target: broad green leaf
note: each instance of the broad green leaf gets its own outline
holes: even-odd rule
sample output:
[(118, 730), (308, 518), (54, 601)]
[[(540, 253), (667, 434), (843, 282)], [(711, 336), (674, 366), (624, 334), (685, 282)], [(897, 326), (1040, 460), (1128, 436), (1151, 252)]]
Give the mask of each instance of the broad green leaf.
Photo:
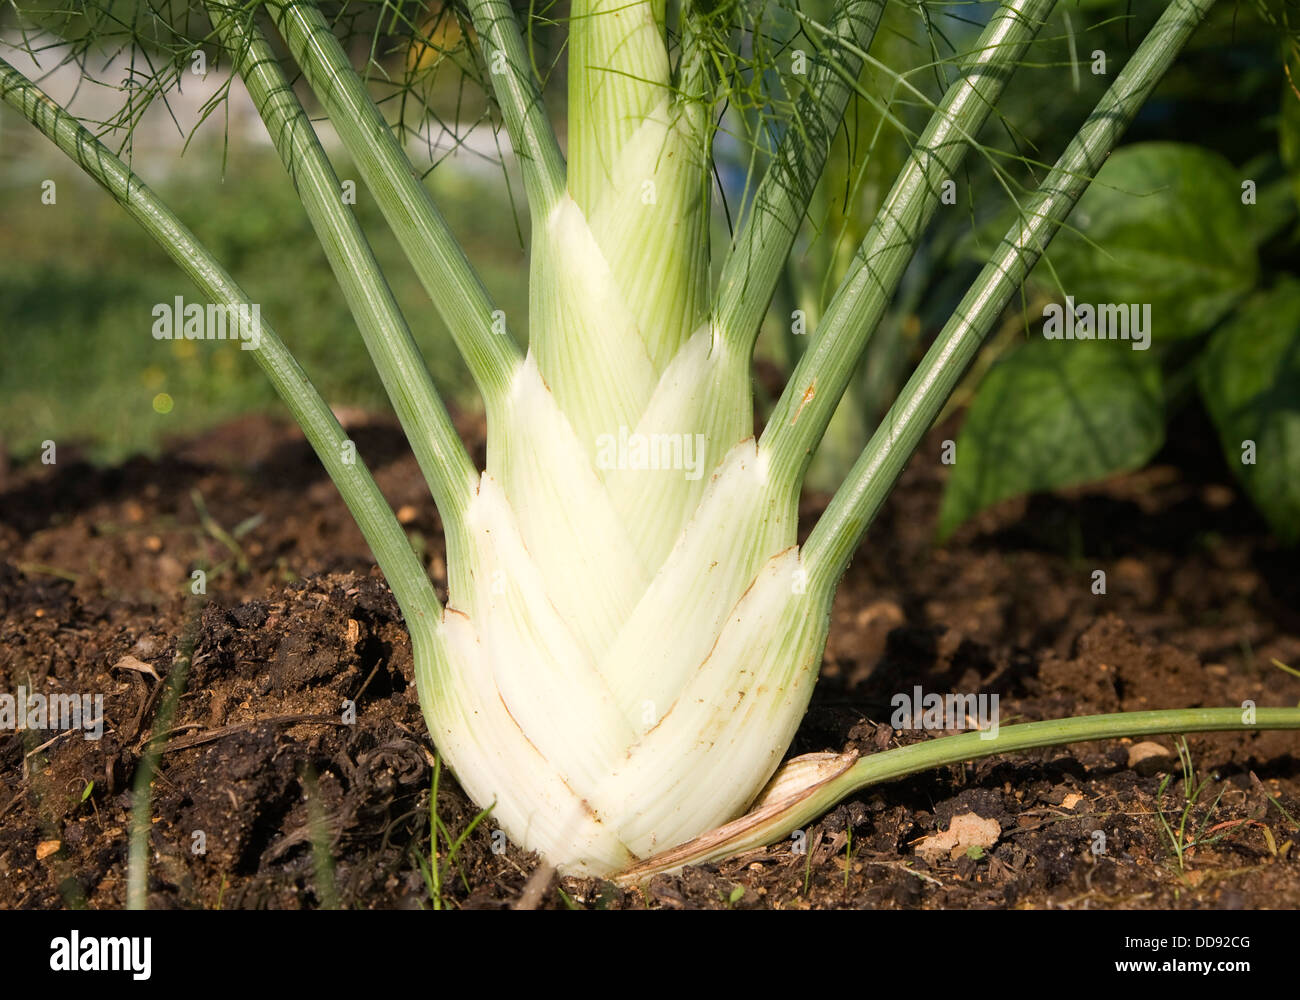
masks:
[(1227, 461), (1281, 539), (1291, 544), (1300, 539), (1300, 282), (1292, 279), (1249, 300), (1212, 338), (1201, 364), (1200, 388), (1208, 410), (1218, 430)]
[(1014, 350), (985, 375), (956, 442), (955, 459), (939, 516), (940, 536), (946, 536), (968, 517), (999, 500), (1032, 491), (1052, 489), (1096, 480), (1111, 474), (1140, 467), (1153, 456), (1164, 440), (1164, 401), (1159, 367), (1148, 351), (1138, 352), (1122, 341), (1052, 341), (1035, 339)]
[(1192, 145), (1160, 142), (1131, 145), (1115, 152), (1082, 198), (1048, 253), (1056, 278), (1045, 262), (1034, 271), (1037, 281), (1058, 296), (1063, 292), (1079, 303), (1150, 303), (1152, 308), (1154, 338), (1160, 342), (1202, 334), (1222, 318), (1255, 283), (1258, 269), (1250, 210), (1242, 203), (1241, 173), (1219, 154)]

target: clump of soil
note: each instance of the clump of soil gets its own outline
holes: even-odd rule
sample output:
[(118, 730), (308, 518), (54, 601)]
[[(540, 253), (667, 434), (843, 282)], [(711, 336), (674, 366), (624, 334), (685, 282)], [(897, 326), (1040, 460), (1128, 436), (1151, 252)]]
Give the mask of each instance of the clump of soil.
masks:
[[(296, 429), (253, 417), (174, 446), (162, 457), (102, 470), (75, 461), (11, 471), (0, 495), (0, 692), (101, 693), (104, 736), (0, 729), (0, 907), (124, 906), (133, 784), (177, 664), (189, 668), (151, 791), (149, 900), (151, 907), (429, 907), (430, 799), (436, 760), (418, 708), (408, 640), (396, 606), (347, 512)], [(941, 547), (931, 534), (943, 483), (937, 433), (911, 464), (838, 593), (823, 674), (791, 753), (855, 748), (864, 754), (926, 737), (889, 728), (897, 691), (997, 693), (1002, 722), (1179, 706), (1296, 704), (1300, 681), (1272, 663), (1300, 664), (1300, 585), (1291, 555), (1276, 547), (1193, 427), (1191, 451), (1168, 450), (1151, 469), (1071, 494), (1011, 502), (981, 516)], [(1089, 744), (981, 761), (866, 790), (787, 842), (626, 891), (592, 879), (546, 882), (540, 906), (600, 908), (1069, 907), (1300, 907), (1300, 764), (1295, 733), (1197, 735), (1186, 740), (1193, 780), (1174, 757), (1131, 766), (1125, 742)], [(443, 771), (433, 811), (452, 838), (476, 823), (452, 860), (441, 840), (439, 904), (466, 907), (508, 906), (519, 900), (538, 862), (506, 842)], [(441, 588), (445, 574), (438, 519), (398, 430), (386, 422), (355, 417), (349, 429)], [(804, 513), (811, 524), (825, 498), (807, 497)]]

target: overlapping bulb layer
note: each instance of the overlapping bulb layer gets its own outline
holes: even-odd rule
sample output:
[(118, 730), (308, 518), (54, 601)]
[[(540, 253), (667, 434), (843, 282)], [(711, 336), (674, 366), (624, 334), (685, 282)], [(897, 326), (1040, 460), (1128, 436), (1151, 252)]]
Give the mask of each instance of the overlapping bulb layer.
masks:
[[(448, 610), (424, 662), (426, 707), (434, 737), (464, 788), (512, 839), (572, 873), (607, 874), (706, 831), (740, 814), (772, 776), (806, 707), (825, 638), (826, 610), (806, 589), (795, 542), (797, 493), (772, 481), (752, 435), (748, 359), (731, 358), (706, 323), (683, 336), (657, 337), (676, 346), (657, 363), (644, 329), (654, 311), (620, 279), (579, 206), (566, 196), (534, 243), (532, 344), (501, 413), (489, 415), (489, 456), (459, 544), (463, 566), (452, 566)], [(680, 294), (662, 296), (677, 326), (694, 317)]]

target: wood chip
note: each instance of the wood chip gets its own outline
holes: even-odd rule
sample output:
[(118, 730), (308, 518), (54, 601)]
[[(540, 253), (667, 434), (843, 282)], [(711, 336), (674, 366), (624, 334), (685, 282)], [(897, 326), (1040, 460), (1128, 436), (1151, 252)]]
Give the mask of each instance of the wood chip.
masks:
[(966, 813), (953, 817), (948, 829), (922, 839), (917, 846), (917, 852), (928, 861), (933, 861), (960, 856), (973, 847), (988, 848), (995, 845), (1001, 834), (1000, 824), (995, 819), (985, 819), (973, 813)]
[(47, 840), (37, 843), (35, 854), (38, 860), (44, 860), (59, 851), (62, 845), (60, 840)]

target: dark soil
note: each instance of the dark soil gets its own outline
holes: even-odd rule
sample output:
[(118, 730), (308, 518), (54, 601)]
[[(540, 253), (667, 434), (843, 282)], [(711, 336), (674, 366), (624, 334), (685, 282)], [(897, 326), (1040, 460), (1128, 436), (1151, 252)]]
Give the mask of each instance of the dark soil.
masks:
[[(149, 902), (153, 908), (321, 907), (416, 908), (434, 905), (419, 860), (428, 858), (434, 755), (416, 702), (409, 645), (394, 602), (343, 505), (296, 429), (254, 417), (172, 447), (164, 457), (101, 470), (76, 461), (61, 444), (58, 464), (10, 470), (0, 490), (0, 692), (103, 693), (104, 736), (0, 730), (0, 907), (124, 906), (133, 781), (165, 700), (163, 682), (181, 652), (193, 654), (152, 790)], [(1300, 665), (1300, 575), (1235, 489), (1195, 417), (1151, 468), (1084, 491), (1003, 504), (937, 547), (932, 532), (943, 480), (938, 431), (911, 465), (838, 594), (822, 679), (792, 753), (853, 748), (865, 753), (927, 736), (889, 729), (891, 695), (912, 690), (998, 693), (1003, 723), (1123, 710), (1240, 704), (1289, 705), (1300, 699), (1300, 680), (1272, 663)], [(540, 905), (592, 908), (1300, 907), (1300, 755), (1296, 733), (1192, 736), (1187, 741), (1197, 780), (1208, 781), (1188, 813), (1181, 864), (1159, 813), (1177, 827), (1188, 802), (1181, 766), (1131, 770), (1124, 742), (1088, 744), (987, 760), (875, 788), (849, 800), (794, 840), (626, 892), (593, 880), (549, 883)], [(357, 416), (348, 427), (440, 585), (445, 577), (437, 516), (396, 428)], [(511, 845), (496, 854), (490, 816), (467, 837), (443, 879), (439, 901), (457, 907), (497, 907), (517, 902), (538, 862)], [(924, 861), (917, 843), (965, 812), (998, 821), (997, 844)], [(443, 773), (435, 810), (453, 837), (468, 828), (478, 811)], [(206, 570), (206, 596), (191, 595), (193, 570)], [(1093, 572), (1106, 571), (1106, 594), (1093, 594)], [(342, 721), (345, 702), (356, 703), (354, 724)], [(807, 499), (807, 521), (823, 501)]]

